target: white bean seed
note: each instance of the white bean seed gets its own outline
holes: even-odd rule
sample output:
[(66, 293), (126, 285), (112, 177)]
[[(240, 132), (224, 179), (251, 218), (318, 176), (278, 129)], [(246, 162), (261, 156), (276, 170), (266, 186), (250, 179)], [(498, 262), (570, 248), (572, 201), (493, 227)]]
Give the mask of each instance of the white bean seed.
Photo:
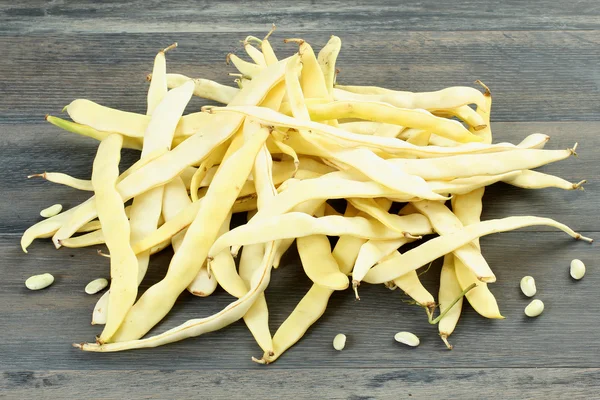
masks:
[(525, 314), (529, 317), (536, 317), (540, 315), (543, 312), (544, 308), (544, 303), (540, 300), (538, 299), (534, 299), (525, 309)]
[(108, 283), (107, 279), (103, 278), (98, 278), (88, 283), (85, 288), (85, 292), (90, 295), (95, 294), (107, 287)]
[(537, 290), (534, 278), (530, 276), (526, 276), (521, 279), (520, 283), (520, 287), (522, 291), (527, 297), (531, 297), (535, 295)]
[(420, 341), (418, 337), (412, 333), (408, 332), (399, 332), (395, 334), (394, 338), (396, 341), (412, 347), (418, 346), (420, 343)]
[(40, 211), (40, 216), (44, 217), (45, 218), (49, 218), (54, 216), (58, 214), (62, 211), (62, 205), (60, 204), (55, 204), (51, 206)]
[(333, 344), (334, 349), (340, 351), (344, 349), (346, 342), (346, 335), (339, 333), (341, 334), (338, 334), (334, 337)]
[(51, 285), (54, 281), (54, 277), (48, 273), (37, 275), (32, 276), (26, 280), (25, 284), (28, 289), (33, 290), (38, 290), (43, 289)]
[(585, 274), (586, 270), (585, 264), (580, 260), (579, 259), (575, 259), (571, 261), (570, 268), (570, 274), (572, 278), (578, 280), (582, 279)]

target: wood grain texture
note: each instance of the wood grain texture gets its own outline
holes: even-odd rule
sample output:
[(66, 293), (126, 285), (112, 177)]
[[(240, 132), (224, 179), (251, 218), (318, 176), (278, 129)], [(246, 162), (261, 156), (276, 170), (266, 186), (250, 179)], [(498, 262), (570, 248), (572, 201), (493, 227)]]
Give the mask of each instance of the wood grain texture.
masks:
[[(493, 121), (559, 121), (600, 120), (600, 31), (561, 32), (369, 32), (328, 29), (319, 32), (299, 31), (293, 33), (310, 41), (319, 50), (332, 34), (338, 34), (343, 42), (338, 64), (341, 70), (338, 83), (375, 85), (412, 91), (438, 90), (452, 85), (471, 85), (478, 78), (490, 87), (494, 96)], [(232, 33), (203, 33), (117, 34), (90, 35), (76, 34), (12, 35), (0, 36), (0, 45), (4, 55), (0, 60), (0, 73), (3, 79), (0, 101), (0, 123), (22, 123), (39, 122), (46, 113), (57, 113), (74, 99), (83, 97), (109, 106), (144, 113), (147, 84), (145, 77), (152, 67), (152, 61), (157, 50), (177, 41), (180, 48), (168, 54), (168, 67), (170, 71), (232, 84), (232, 78), (226, 75), (235, 69), (225, 65), (226, 53), (233, 51), (241, 55), (240, 41), (248, 34), (263, 35), (260, 30)], [(272, 42), (280, 55), (290, 55), (297, 47), (280, 43), (288, 34), (276, 32)], [(188, 109), (196, 109), (203, 103), (195, 100)]]
[[(325, 314), (298, 345), (291, 349), (277, 362), (267, 367), (251, 363), (250, 357), (262, 354), (242, 321), (220, 331), (158, 348), (109, 354), (85, 353), (71, 347), (71, 343), (92, 340), (101, 328), (89, 325), (91, 311), (98, 296), (85, 295), (83, 289), (90, 280), (108, 276), (108, 260), (97, 255), (95, 249), (54, 249), (48, 241), (34, 244), (26, 255), (17, 247), (17, 238), (11, 236), (0, 238), (0, 253), (4, 255), (0, 268), (0, 313), (3, 319), (3, 340), (0, 344), (0, 369), (34, 370), (39, 369), (130, 369), (133, 364), (136, 369), (192, 369), (247, 368), (251, 369), (330, 368), (366, 367), (375, 368), (437, 368), (532, 367), (600, 367), (600, 332), (597, 328), (600, 303), (594, 300), (600, 279), (597, 269), (597, 246), (575, 241), (563, 233), (514, 232), (482, 238), (483, 253), (499, 279), (491, 288), (498, 300), (505, 320), (484, 320), (467, 307), (451, 340), (456, 349), (448, 352), (438, 336), (436, 327), (428, 324), (424, 309), (402, 302), (408, 298), (399, 291), (391, 291), (380, 285), (363, 284), (360, 288), (361, 300), (356, 301), (351, 290), (335, 293)], [(311, 285), (292, 250), (285, 258), (281, 268), (273, 272), (272, 281), (266, 293), (273, 333)], [(208, 298), (197, 298), (185, 293), (165, 320), (153, 333), (163, 331), (189, 319), (212, 314), (223, 308), (233, 300), (227, 293), (219, 291)], [(538, 296), (547, 305), (543, 315), (536, 319), (526, 318), (522, 311), (530, 300), (520, 293), (519, 282), (524, 275), (533, 275), (537, 282)], [(142, 291), (162, 277), (171, 256), (169, 250), (153, 257)], [(28, 291), (23, 283), (28, 276), (43, 272), (51, 272), (57, 280), (50, 288), (37, 292)], [(413, 349), (395, 343), (392, 335), (401, 330), (412, 331), (421, 338), (421, 346)], [(570, 260), (577, 257), (587, 263), (589, 273), (579, 282), (573, 281), (568, 274)], [(438, 262), (423, 277), (425, 286), (437, 296), (440, 266)], [(344, 351), (336, 352), (332, 346), (333, 337), (342, 331), (349, 337)]]
[[(59, 129), (45, 122), (44, 124), (22, 124), (0, 125), (0, 148), (6, 168), (0, 169), (0, 180), (5, 200), (0, 203), (0, 233), (20, 234), (29, 226), (41, 219), (38, 212), (54, 203), (61, 203), (67, 208), (78, 204), (88, 198), (91, 194), (47, 182), (40, 178), (25, 179), (27, 175), (49, 171), (68, 173), (80, 178), (88, 179), (91, 175), (91, 164), (97, 148), (97, 142)], [(600, 221), (597, 217), (597, 206), (594, 199), (600, 197), (600, 154), (597, 150), (600, 145), (600, 122), (554, 123), (497, 123), (492, 125), (496, 141), (508, 141), (516, 144), (529, 134), (536, 132), (546, 133), (552, 137), (546, 148), (559, 149), (572, 147), (575, 141), (579, 141), (578, 156), (544, 167), (539, 170), (558, 175), (573, 182), (588, 179), (585, 191), (563, 191), (558, 189), (528, 190), (517, 188), (504, 184), (497, 184), (486, 190), (483, 219), (500, 218), (515, 215), (535, 215), (555, 218), (579, 231), (600, 231)], [(126, 167), (139, 157), (139, 152), (128, 150), (123, 153), (122, 167)], [(548, 227), (532, 227), (533, 231), (553, 231)]]
[(301, 0), (292, 2), (251, 0), (242, 2), (227, 0), (218, 2), (185, 0), (174, 3), (155, 0), (147, 1), (140, 0), (124, 2), (99, 2), (88, 0), (80, 0), (67, 2), (35, 0), (16, 5), (6, 3), (0, 6), (0, 20), (5, 21), (0, 27), (0, 32), (20, 32), (25, 33), (55, 31), (103, 33), (110, 32), (240, 32), (248, 29), (263, 30), (276, 23), (279, 31), (319, 30), (326, 26), (334, 30), (386, 31), (411, 30), (430, 30), (447, 31), (460, 30), (562, 30), (595, 29), (600, 28), (600, 8), (595, 0), (582, 0), (566, 4), (550, 0), (530, 2), (493, 0), (484, 2), (470, 1), (441, 2), (430, 0), (415, 2), (403, 2), (380, 0), (366, 2), (352, 1), (330, 1)]
[[(362, 301), (356, 302), (351, 292), (335, 293), (323, 318), (275, 364), (265, 367), (250, 362), (261, 351), (240, 321), (221, 331), (159, 348), (114, 354), (87, 354), (71, 347), (71, 343), (93, 339), (100, 329), (89, 324), (91, 310), (98, 296), (85, 295), (83, 288), (91, 279), (109, 276), (109, 263), (92, 249), (54, 249), (48, 240), (36, 241), (25, 255), (18, 246), (21, 232), (39, 219), (39, 210), (57, 202), (69, 207), (86, 199), (88, 194), (38, 180), (26, 180), (26, 174), (53, 170), (88, 179), (97, 144), (43, 123), (45, 113), (56, 114), (73, 99), (82, 97), (130, 111), (144, 112), (148, 74), (156, 51), (178, 40), (180, 47), (168, 55), (168, 70), (232, 84), (224, 59), (228, 52), (242, 53), (239, 41), (249, 34), (263, 36), (274, 21), (278, 27), (272, 42), (279, 55), (290, 55), (296, 48), (280, 43), (285, 36), (302, 36), (319, 49), (333, 33), (343, 38), (339, 82), (378, 85), (412, 91), (434, 90), (453, 85), (470, 85), (479, 78), (491, 87), (494, 97), (492, 121), (495, 140), (517, 142), (533, 131), (551, 135), (548, 148), (565, 148), (579, 141), (579, 156), (542, 169), (573, 181), (588, 179), (585, 193), (555, 190), (527, 191), (500, 184), (485, 191), (484, 219), (527, 214), (553, 217), (598, 239), (600, 230), (597, 207), (600, 183), (600, 38), (600, 7), (596, 0), (558, 1), (421, 1), (417, 2), (279, 1), (141, 1), (36, 1), (0, 3), (0, 183), (3, 195), (0, 205), (0, 399), (163, 398), (312, 398), (316, 395), (332, 399), (531, 398), (596, 399), (600, 383), (600, 360), (598, 246), (574, 241), (562, 233), (541, 227), (482, 238), (483, 253), (499, 279), (491, 287), (507, 320), (483, 320), (468, 305), (451, 340), (456, 350), (447, 351), (421, 309), (403, 302), (407, 297), (399, 292), (365, 284), (360, 287)], [(270, 307), (272, 332), (284, 320), (310, 286), (294, 250), (286, 255), (266, 294)], [(188, 319), (215, 313), (234, 300), (220, 289), (206, 300), (183, 294), (166, 320), (155, 329), (157, 333)], [(518, 289), (523, 275), (534, 275), (546, 310), (537, 320), (522, 315), (528, 301)], [(168, 249), (153, 258), (142, 291), (163, 277), (172, 254)], [(23, 284), (27, 276), (48, 271), (57, 277), (53, 287), (37, 292), (28, 291)], [(422, 344), (414, 350), (392, 341), (395, 332), (408, 329), (420, 336)], [(574, 258), (581, 258), (589, 268), (586, 277), (577, 283), (568, 276), (568, 264)], [(423, 277), (426, 287), (437, 297), (439, 261)], [(341, 331), (349, 337), (345, 351), (332, 350), (332, 338)], [(129, 150), (123, 154), (122, 168), (134, 161), (139, 153)], [(204, 103), (195, 99), (187, 111), (197, 110)]]
[[(167, 371), (159, 370), (97, 371), (93, 373), (70, 370), (48, 371), (44, 372), (22, 371), (5, 372), (0, 378), (0, 386), (4, 391), (0, 398), (56, 398), (149, 399), (207, 397), (215, 400), (273, 398), (315, 399), (315, 393), (325, 394), (328, 399), (366, 400), (379, 399), (410, 399), (455, 398), (466, 399), (565, 398), (586, 400), (600, 388), (600, 368), (583, 369), (547, 368), (540, 369), (472, 368), (451, 370), (431, 368), (423, 369), (388, 368), (374, 369), (349, 368), (342, 370), (337, 369), (260, 371), (216, 370), (202, 372), (185, 370)], [(109, 381), (111, 390), (106, 389)]]

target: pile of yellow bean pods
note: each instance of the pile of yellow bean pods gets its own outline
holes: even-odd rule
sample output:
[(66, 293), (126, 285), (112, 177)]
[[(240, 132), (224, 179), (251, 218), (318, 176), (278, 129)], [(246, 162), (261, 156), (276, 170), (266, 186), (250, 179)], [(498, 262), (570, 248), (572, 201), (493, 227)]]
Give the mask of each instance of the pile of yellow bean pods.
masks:
[[(96, 342), (75, 345), (85, 351), (109, 352), (158, 346), (215, 331), (242, 318), (264, 354), (257, 362), (270, 364), (296, 343), (324, 312), (333, 291), (354, 289), (357, 297), (363, 282), (399, 288), (425, 309), (430, 322), (439, 324), (439, 334), (447, 345), (461, 313), (463, 297), (485, 318), (503, 318), (488, 285), (497, 279), (479, 250), (479, 237), (534, 225), (554, 226), (576, 239), (592, 240), (549, 218), (522, 216), (480, 221), (484, 188), (498, 181), (529, 189), (552, 188), (571, 190), (582, 186), (532, 169), (570, 157), (576, 149), (544, 150), (547, 135), (533, 133), (518, 144), (492, 143), (490, 116), (492, 98), (489, 88), (451, 87), (434, 92), (412, 93), (373, 87), (336, 84), (336, 61), (342, 42), (334, 35), (317, 55), (302, 38), (283, 41), (299, 48), (295, 55), (279, 60), (269, 42), (269, 34), (263, 40), (248, 36), (242, 44), (251, 62), (230, 54), (227, 58), (237, 69), (235, 87), (167, 72), (165, 54), (175, 44), (157, 53), (150, 78), (146, 115), (112, 109), (81, 98), (64, 107), (72, 121), (48, 115), (47, 120), (58, 127), (100, 141), (90, 181), (55, 172), (38, 174), (47, 180), (91, 192), (91, 197), (81, 204), (36, 223), (25, 232), (20, 243), (24, 251), (37, 238), (51, 237), (55, 247), (81, 247), (106, 243), (110, 260), (110, 287), (95, 305), (91, 323), (105, 325)], [(269, 329), (267, 303), (263, 294), (273, 271), (295, 240), (304, 271), (314, 284), (273, 336)], [(193, 319), (153, 337), (144, 335), (165, 317), (185, 289), (197, 296), (209, 296), (218, 285), (238, 300), (210, 317)], [(147, 270), (150, 256), (170, 245), (175, 252), (164, 278), (138, 297), (138, 288)], [(438, 301), (422, 285), (416, 270), (443, 256)], [(140, 159), (120, 175), (118, 167), (122, 147), (141, 150)], [(221, 104), (183, 115), (193, 95)], [(248, 223), (230, 228), (232, 213), (247, 213)], [(435, 232), (438, 236), (404, 252), (402, 246)], [(345, 198), (346, 209), (339, 213), (327, 201)], [(393, 202), (405, 203), (398, 214), (389, 212)], [(332, 251), (328, 236), (340, 237)], [(413, 345), (419, 341), (399, 338)]]

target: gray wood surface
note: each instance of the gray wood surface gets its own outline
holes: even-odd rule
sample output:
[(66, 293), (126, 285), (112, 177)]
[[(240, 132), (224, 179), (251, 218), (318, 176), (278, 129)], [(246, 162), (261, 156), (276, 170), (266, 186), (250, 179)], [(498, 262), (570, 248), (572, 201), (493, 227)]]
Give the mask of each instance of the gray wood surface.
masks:
[(193, 370), (165, 370), (86, 371), (66, 370), (35, 372), (30, 371), (6, 372), (0, 378), (0, 384), (4, 384), (6, 396), (17, 398), (28, 398), (33, 392), (45, 398), (90, 398), (115, 399), (130, 398), (134, 395), (148, 399), (202, 398), (221, 399), (267, 399), (290, 398), (310, 399), (319, 398), (358, 400), (395, 399), (426, 400), (437, 398), (460, 399), (513, 399), (564, 398), (586, 400), (599, 389), (600, 370), (596, 368), (576, 369), (566, 368), (517, 369), (513, 368), (457, 369), (431, 368), (391, 369), (387, 368), (346, 368), (342, 369), (299, 370), (294, 372), (291, 380), (291, 370), (261, 371), (218, 369), (200, 372)]
[(440, 2), (433, 0), (413, 2), (382, 0), (364, 1), (301, 0), (290, 2), (275, 0), (264, 1), (252, 0), (242, 2), (226, 0), (217, 3), (209, 0), (185, 0), (174, 3), (156, 0), (121, 2), (116, 1), (98, 2), (90, 0), (58, 1), (31, 0), (17, 6), (7, 3), (0, 5), (0, 14), (4, 19), (0, 32), (22, 32), (26, 33), (56, 31), (101, 33), (112, 32), (242, 32), (249, 29), (262, 31), (276, 22), (279, 30), (295, 32), (324, 29), (351, 31), (355, 30), (366, 31), (411, 31), (434, 30), (438, 31), (521, 30), (568, 30), (597, 29), (600, 25), (600, 7), (595, 0), (580, 0), (565, 4), (551, 0), (539, 0), (532, 3), (514, 0)]
[[(55, 170), (88, 179), (96, 142), (63, 132), (42, 121), (46, 112), (58, 115), (62, 107), (80, 96), (114, 107), (141, 112), (145, 105), (146, 77), (156, 50), (178, 40), (180, 47), (168, 55), (168, 70), (230, 82), (224, 61), (227, 51), (241, 52), (238, 41), (247, 34), (262, 35), (274, 21), (279, 26), (272, 43), (284, 55), (295, 50), (279, 41), (286, 36), (302, 36), (319, 48), (332, 33), (343, 38), (339, 81), (423, 91), (484, 80), (494, 92), (493, 130), (496, 140), (516, 142), (534, 131), (551, 135), (547, 148), (565, 148), (579, 141), (579, 156), (542, 169), (573, 181), (587, 179), (586, 191), (526, 191), (498, 183), (485, 193), (484, 219), (515, 215), (551, 216), (598, 240), (600, 228), (597, 212), (600, 178), (600, 7), (596, 1), (478, 2), (379, 2), (213, 2), (203, 1), (157, 2), (30, 1), (23, 4), (0, 2), (0, 186), (3, 194), (0, 209), (0, 398), (261, 398), (336, 398), (351, 399), (410, 398), (596, 398), (600, 384), (600, 312), (597, 244), (587, 245), (549, 228), (534, 228), (483, 238), (482, 251), (499, 279), (492, 287), (506, 320), (486, 321), (467, 306), (452, 340), (456, 350), (447, 352), (420, 308), (406, 303), (402, 293), (364, 284), (359, 303), (350, 292), (334, 294), (327, 312), (294, 348), (272, 365), (264, 368), (249, 361), (261, 353), (242, 322), (218, 332), (155, 349), (112, 354), (85, 354), (71, 347), (70, 343), (92, 339), (100, 330), (89, 324), (91, 310), (97, 298), (82, 291), (89, 279), (109, 276), (107, 260), (96, 255), (95, 249), (54, 249), (48, 240), (36, 241), (25, 255), (18, 246), (21, 232), (39, 219), (38, 210), (57, 202), (73, 207), (88, 195), (39, 180), (26, 180), (26, 174)], [(273, 332), (310, 286), (293, 250), (275, 273), (267, 293)], [(156, 333), (193, 317), (210, 315), (227, 305), (233, 298), (220, 290), (206, 300), (184, 294)], [(546, 310), (540, 318), (531, 321), (522, 314), (528, 300), (520, 292), (518, 282), (523, 275), (534, 275)], [(24, 279), (39, 272), (52, 272), (57, 280), (51, 288), (33, 293), (24, 288)], [(161, 278), (172, 254), (167, 250), (153, 258), (144, 289)], [(422, 346), (411, 350), (392, 341), (394, 332), (409, 329), (421, 337)], [(569, 261), (577, 257), (585, 261), (589, 271), (583, 281), (575, 282), (568, 275)], [(440, 267), (438, 262), (424, 276), (425, 285), (436, 295)], [(341, 331), (349, 337), (344, 352), (333, 351), (330, 341)], [(123, 165), (133, 162), (138, 154), (126, 151)], [(189, 110), (204, 104), (195, 100)]]
[[(490, 87), (494, 95), (493, 120), (498, 121), (565, 121), (600, 120), (600, 75), (597, 70), (600, 63), (600, 31), (595, 31), (437, 32), (392, 31), (388, 32), (334, 29), (326, 29), (318, 31), (298, 31), (317, 49), (323, 46), (332, 34), (340, 36), (343, 44), (337, 67), (341, 70), (337, 81), (341, 83), (377, 85), (412, 91), (438, 90), (451, 85), (470, 85), (479, 78)], [(3, 95), (0, 99), (0, 118), (9, 123), (39, 122), (48, 113), (57, 113), (74, 98), (84, 97), (109, 106), (137, 112), (145, 112), (146, 75), (151, 71), (153, 58), (157, 50), (177, 41), (180, 46), (168, 56), (168, 68), (193, 77), (206, 77), (223, 83), (234, 84), (227, 73), (236, 71), (225, 63), (226, 54), (232, 51), (245, 58), (239, 42), (249, 34), (263, 36), (265, 29), (231, 33), (81, 34), (48, 33), (0, 35), (0, 43), (4, 56), (0, 60), (0, 68), (4, 82)], [(273, 45), (280, 54), (291, 55), (296, 49), (296, 45), (286, 45), (281, 42), (291, 33), (279, 32), (272, 39)], [(189, 107), (199, 107), (201, 103), (197, 100)]]

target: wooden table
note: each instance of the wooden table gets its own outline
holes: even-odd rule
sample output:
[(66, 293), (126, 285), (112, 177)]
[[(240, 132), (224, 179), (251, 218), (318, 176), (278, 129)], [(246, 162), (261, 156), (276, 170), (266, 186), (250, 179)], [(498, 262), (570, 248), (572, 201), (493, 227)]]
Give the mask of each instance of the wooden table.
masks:
[[(597, 0), (517, 2), (411, 2), (373, 1), (359, 6), (353, 2), (309, 1), (180, 2), (135, 1), (130, 4), (82, 2), (44, 2), (36, 0), (17, 5), (0, 4), (0, 183), (2, 187), (0, 238), (0, 398), (268, 398), (396, 399), (401, 398), (595, 398), (600, 388), (600, 308), (597, 246), (574, 241), (561, 232), (544, 228), (527, 229), (483, 238), (482, 251), (499, 278), (492, 288), (507, 319), (500, 321), (483, 320), (468, 305), (451, 340), (456, 350), (448, 352), (420, 308), (405, 303), (403, 294), (380, 287), (362, 285), (360, 303), (354, 300), (351, 291), (334, 294), (327, 312), (299, 343), (272, 366), (252, 364), (250, 357), (261, 354), (242, 322), (221, 331), (156, 349), (110, 354), (86, 354), (71, 347), (71, 343), (93, 339), (100, 329), (89, 324), (91, 310), (97, 298), (82, 292), (90, 279), (108, 276), (108, 261), (89, 249), (55, 251), (48, 240), (36, 241), (25, 255), (18, 245), (23, 230), (40, 219), (38, 211), (52, 204), (77, 205), (87, 194), (25, 177), (43, 171), (60, 171), (89, 178), (96, 142), (61, 131), (44, 122), (45, 113), (56, 114), (73, 99), (84, 98), (134, 112), (145, 111), (146, 78), (157, 50), (177, 40), (180, 48), (168, 54), (168, 70), (230, 83), (224, 57), (230, 50), (242, 54), (239, 43), (247, 34), (262, 36), (274, 21), (278, 26), (273, 42), (278, 51), (289, 55), (295, 48), (281, 44), (284, 37), (303, 37), (319, 49), (333, 33), (342, 38), (339, 81), (423, 91), (484, 80), (493, 91), (493, 129), (495, 140), (516, 142), (534, 131), (552, 136), (547, 148), (565, 148), (579, 142), (579, 156), (542, 169), (573, 181), (587, 179), (586, 191), (524, 191), (499, 183), (485, 193), (484, 219), (516, 215), (551, 216), (590, 236), (600, 238), (598, 204), (600, 177), (600, 9)], [(294, 254), (288, 254), (266, 293), (274, 331), (310, 286)], [(212, 314), (233, 300), (221, 290), (206, 300), (184, 294), (159, 331), (190, 318)], [(538, 319), (527, 319), (522, 312), (528, 301), (519, 291), (519, 279), (526, 274), (534, 276), (547, 310)], [(57, 280), (48, 290), (29, 292), (22, 283), (28, 276), (50, 271)], [(162, 277), (171, 254), (166, 251), (153, 258), (144, 289)], [(414, 350), (393, 342), (395, 331), (409, 330), (420, 336), (422, 344)], [(569, 278), (568, 267), (572, 258), (582, 258), (589, 270), (580, 283)], [(330, 342), (339, 331), (349, 336), (346, 350), (336, 353)], [(438, 264), (425, 275), (425, 286), (437, 294)], [(137, 152), (126, 151), (124, 161), (133, 162)], [(203, 104), (195, 99), (189, 110)]]

